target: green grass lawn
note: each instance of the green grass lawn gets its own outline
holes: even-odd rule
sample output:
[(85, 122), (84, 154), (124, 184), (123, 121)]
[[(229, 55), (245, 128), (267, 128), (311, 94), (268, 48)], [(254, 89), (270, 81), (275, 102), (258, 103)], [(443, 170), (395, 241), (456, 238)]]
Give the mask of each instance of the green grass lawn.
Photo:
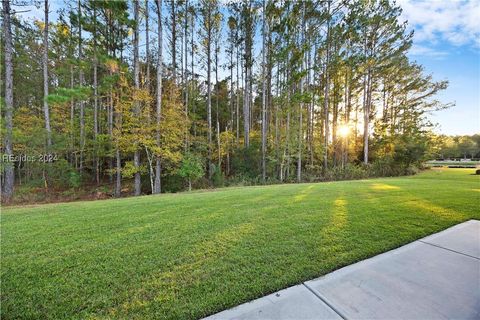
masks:
[(471, 175), (475, 169), (432, 169), (416, 176), (326, 183), (281, 185), (222, 189), (217, 191), (162, 195), (100, 201), (3, 208), (1, 222), (1, 319), (123, 318), (136, 319), (154, 318), (189, 319), (202, 317), (289, 286), (317, 277), (344, 266), (399, 246), (469, 219), (480, 219), (480, 176)]

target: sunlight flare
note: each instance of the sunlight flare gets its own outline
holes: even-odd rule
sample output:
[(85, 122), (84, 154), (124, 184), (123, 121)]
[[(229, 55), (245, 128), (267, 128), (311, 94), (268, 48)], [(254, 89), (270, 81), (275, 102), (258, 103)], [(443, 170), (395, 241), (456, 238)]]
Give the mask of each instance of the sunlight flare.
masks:
[(350, 131), (350, 129), (348, 125), (342, 125), (338, 128), (337, 132), (341, 137), (345, 138), (349, 135)]

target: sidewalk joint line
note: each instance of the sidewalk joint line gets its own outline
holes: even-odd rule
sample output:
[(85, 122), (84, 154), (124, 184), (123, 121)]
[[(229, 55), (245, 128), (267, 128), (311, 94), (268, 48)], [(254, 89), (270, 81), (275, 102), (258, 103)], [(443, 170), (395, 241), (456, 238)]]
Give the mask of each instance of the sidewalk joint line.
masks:
[(427, 242), (422, 240), (417, 240), (420, 242), (429, 245), (439, 248), (449, 251), (466, 256), (472, 258), (477, 259), (475, 260), (480, 260), (480, 258), (464, 253), (458, 251), (443, 247), (442, 246)]
[(323, 302), (329, 307), (343, 319), (346, 320), (348, 320), (348, 318), (341, 312), (336, 308), (334, 307), (332, 303), (331, 303), (324, 297), (318, 292), (311, 288), (304, 282), (302, 284), (313, 294), (319, 299)]

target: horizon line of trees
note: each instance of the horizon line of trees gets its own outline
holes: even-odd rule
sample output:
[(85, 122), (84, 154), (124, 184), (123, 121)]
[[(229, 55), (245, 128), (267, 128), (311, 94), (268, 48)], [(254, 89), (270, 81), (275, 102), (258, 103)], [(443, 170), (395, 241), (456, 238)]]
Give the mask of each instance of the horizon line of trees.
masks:
[(475, 134), (471, 135), (456, 135), (452, 136), (444, 135), (440, 135), (437, 137), (438, 141), (436, 144), (436, 151), (434, 154), (434, 158), (439, 159), (480, 159), (480, 134)]
[(318, 1), (309, 0), (293, 1), (251, 0), (225, 2), (217, 0), (133, 0), (129, 1), (88, 0), (66, 1), (57, 12), (58, 19), (51, 21), (49, 0), (40, 1), (44, 14), (32, 23), (16, 14), (24, 3), (2, 0), (2, 127), (2, 155), (37, 154), (55, 155), (53, 162), (2, 161), (2, 200), (8, 202), (13, 196), (14, 182), (40, 184), (46, 189), (64, 186), (77, 187), (87, 184), (112, 184), (114, 196), (121, 196), (124, 180), (133, 181), (133, 195), (173, 190), (186, 182), (190, 190), (198, 181), (219, 186), (226, 179), (249, 179), (265, 183), (271, 181), (301, 181), (308, 177), (325, 174), (331, 169), (379, 161), (388, 165), (407, 168), (428, 156), (435, 139), (427, 113), (450, 106), (434, 99), (435, 93), (448, 87), (446, 81), (437, 82), (407, 55), (414, 35), (400, 19), (401, 8), (389, 0), (355, 1), (332, 0)]

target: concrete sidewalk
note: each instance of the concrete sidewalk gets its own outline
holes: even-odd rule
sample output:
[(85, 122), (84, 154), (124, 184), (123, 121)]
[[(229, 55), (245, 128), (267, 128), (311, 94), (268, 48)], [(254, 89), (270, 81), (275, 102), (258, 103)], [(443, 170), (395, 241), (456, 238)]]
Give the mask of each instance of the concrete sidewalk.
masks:
[(399, 248), (335, 271), (322, 277), (272, 294), (205, 318), (209, 320), (232, 319), (272, 319), (276, 320), (289, 319), (299, 320), (304, 319), (480, 319), (480, 221), (472, 220), (419, 240)]

